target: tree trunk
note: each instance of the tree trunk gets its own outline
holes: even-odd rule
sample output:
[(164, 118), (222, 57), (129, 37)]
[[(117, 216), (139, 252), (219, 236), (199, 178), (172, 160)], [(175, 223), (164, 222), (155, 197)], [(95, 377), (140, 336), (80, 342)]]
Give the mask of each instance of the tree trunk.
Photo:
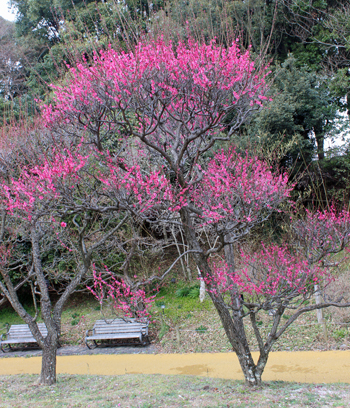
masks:
[[(230, 290), (232, 306), (233, 306), (232, 317), (224, 323), (227, 325), (233, 325), (236, 329), (236, 339), (231, 340), (230, 336), (232, 336), (233, 330), (225, 330), (239, 360), (245, 379), (247, 385), (252, 386), (261, 386), (261, 375), (258, 371), (251, 354), (249, 345), (246, 336), (242, 316), (243, 312), (241, 302), (241, 293), (240, 295), (237, 285), (232, 284), (231, 283), (232, 289)], [(229, 244), (224, 247), (225, 255), (225, 259), (231, 273), (235, 273), (235, 263), (234, 248), (233, 244)], [(228, 242), (232, 241), (232, 236), (228, 233), (225, 237), (225, 241)], [(236, 344), (236, 349), (234, 344)]]
[[(213, 274), (206, 257), (198, 241), (188, 211), (183, 208), (180, 212), (186, 238), (190, 248), (199, 251), (193, 255), (200, 273), (203, 278), (208, 278), (207, 291), (219, 315), (227, 336), (239, 360), (245, 379), (247, 385), (254, 387), (261, 385), (261, 376), (263, 369), (258, 371), (251, 354), (249, 345), (246, 337), (241, 310), (240, 294), (236, 288), (230, 291), (232, 304), (232, 317), (230, 313), (230, 309), (226, 304), (213, 278)], [(226, 260), (231, 269), (234, 270), (234, 253), (232, 245), (228, 245), (225, 249)]]
[(247, 386), (253, 387), (257, 387), (261, 386), (261, 378), (262, 372), (259, 372), (253, 360), (250, 352), (247, 353), (247, 354), (239, 356), (237, 353), (237, 355), (245, 378), (245, 382)]
[(261, 376), (265, 365), (261, 366), (259, 370), (257, 370), (257, 365), (255, 364), (251, 354), (249, 345), (247, 341), (242, 318), (236, 312), (236, 316), (231, 317), (230, 313), (226, 306), (222, 302), (209, 292), (209, 294), (217, 310), (222, 322), (226, 335), (232, 346), (238, 358), (242, 371), (244, 375), (246, 384), (252, 387), (256, 387), (261, 385)]
[(324, 149), (324, 135), (322, 134), (315, 134), (316, 137), (317, 149), (318, 158), (319, 160), (323, 160), (325, 156)]
[(56, 360), (57, 348), (57, 344), (50, 344), (42, 348), (42, 365), (40, 377), (40, 384), (45, 385), (52, 385), (56, 383)]

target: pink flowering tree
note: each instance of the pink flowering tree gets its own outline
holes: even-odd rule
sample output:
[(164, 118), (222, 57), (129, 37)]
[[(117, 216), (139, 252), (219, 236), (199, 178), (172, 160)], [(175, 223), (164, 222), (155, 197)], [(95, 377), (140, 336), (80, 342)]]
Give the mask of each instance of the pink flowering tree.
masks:
[[(49, 147), (36, 145), (33, 153), (18, 150), (17, 158), (18, 166), (12, 161), (3, 161), (0, 200), (2, 219), (0, 250), (2, 254), (0, 268), (0, 294), (8, 300), (19, 315), (29, 326), (34, 337), (43, 351), (40, 383), (49, 385), (54, 383), (56, 378), (56, 353), (59, 342), (62, 310), (70, 295), (86, 281), (93, 262), (102, 265), (115, 248), (122, 248), (126, 253), (127, 241), (143, 240), (139, 237), (125, 239), (123, 229), (133, 214), (138, 213), (138, 222), (142, 222), (142, 216), (152, 210), (152, 204), (157, 202), (156, 197), (160, 190), (158, 172), (143, 174), (138, 167), (125, 168), (119, 160), (106, 154), (103, 158), (96, 149), (84, 148), (80, 145), (73, 149), (62, 144)], [(124, 262), (118, 267), (119, 279), (123, 286), (123, 291), (119, 291), (119, 295), (128, 293), (133, 302), (143, 300), (145, 309), (148, 303), (142, 288), (143, 280), (135, 283), (128, 273), (128, 267), (132, 254), (125, 253)], [(15, 290), (24, 284), (30, 285), (36, 312), (33, 316), (25, 310)], [(48, 330), (47, 338), (42, 336), (36, 322), (40, 307), (41, 316)], [(138, 191), (143, 189), (154, 198), (145, 205), (145, 200), (141, 200)], [(60, 283), (53, 300), (50, 290), (50, 279)], [(114, 185), (113, 196), (107, 194), (110, 185)], [(113, 174), (102, 169), (113, 168)], [(107, 282), (104, 275), (99, 277)], [(104, 178), (106, 173), (110, 180)], [(115, 167), (114, 162), (121, 164)]]
[(117, 277), (105, 266), (105, 271), (101, 271), (97, 272), (95, 266), (93, 270), (93, 285), (87, 287), (90, 291), (100, 303), (102, 310), (103, 303), (108, 302), (113, 308), (117, 316), (124, 318), (134, 318), (143, 320), (147, 320), (150, 315), (149, 310), (155, 299), (155, 295), (148, 296), (144, 289), (138, 287), (139, 285), (135, 282), (132, 286), (121, 277)]
[[(110, 48), (95, 55), (93, 64), (80, 64), (71, 69), (65, 87), (53, 86), (54, 94), (54, 103), (43, 107), (43, 116), (48, 126), (60, 133), (64, 131), (75, 135), (79, 130), (89, 135), (89, 139), (101, 152), (112, 138), (113, 143), (131, 137), (136, 137), (176, 171), (178, 166), (182, 167), (196, 161), (197, 151), (203, 153), (212, 147), (217, 140), (229, 140), (230, 136), (250, 114), (255, 109), (261, 105), (264, 99), (266, 68), (257, 69), (248, 51), (241, 53), (238, 46), (238, 42), (226, 49), (212, 41), (209, 45), (195, 43), (191, 40), (185, 43), (181, 42), (176, 46), (160, 39), (156, 41), (141, 42), (136, 46), (134, 51), (127, 53), (116, 51)], [(228, 135), (221, 132), (225, 129), (229, 129)]]
[[(96, 55), (92, 66), (80, 65), (72, 69), (64, 87), (54, 87), (54, 103), (43, 108), (43, 115), (48, 128), (56, 132), (87, 133), (89, 139), (102, 153), (108, 145), (106, 141), (112, 134), (115, 141), (129, 145), (131, 150), (137, 150), (139, 160), (148, 166), (155, 167), (162, 175), (162, 189), (166, 192), (152, 209), (152, 215), (149, 219), (154, 225), (171, 224), (182, 229), (193, 257), (203, 277), (209, 281), (214, 272), (209, 263), (209, 255), (225, 251), (230, 270), (234, 271), (233, 245), (269, 216), (289, 195), (286, 175), (276, 175), (263, 163), (247, 156), (242, 157), (233, 150), (226, 153), (222, 151), (208, 162), (208, 155), (216, 143), (229, 140), (234, 132), (264, 100), (266, 68), (257, 69), (248, 51), (242, 53), (235, 42), (226, 50), (213, 41), (207, 45), (190, 41), (176, 45), (160, 40), (153, 42), (139, 43), (133, 52), (125, 53), (109, 49)], [(239, 358), (247, 382), (253, 386), (261, 382), (254, 375), (253, 358), (247, 358), (248, 343), (240, 338), (245, 335), (243, 322), (238, 312), (233, 313), (223, 300), (223, 295), (209, 284), (208, 291), (219, 314), (228, 337)], [(109, 183), (110, 175), (100, 179), (106, 184), (109, 196), (117, 195), (119, 183)], [(208, 243), (200, 239), (200, 232), (204, 229), (210, 232)], [(240, 294), (236, 285), (232, 292), (232, 298), (239, 302)], [(140, 190), (134, 193), (143, 201), (145, 194)], [(108, 166), (112, 174), (116, 170)]]
[[(334, 296), (331, 290), (327, 290), (330, 283), (336, 279), (337, 273), (329, 266), (335, 266), (330, 261), (331, 255), (340, 252), (349, 240), (349, 212), (343, 212), (337, 215), (332, 211), (334, 217), (338, 222), (336, 228), (329, 223), (327, 230), (319, 225), (330, 214), (326, 211), (322, 213), (308, 213), (308, 217), (297, 220), (298, 227), (302, 224), (311, 228), (322, 229), (324, 237), (332, 241), (338, 241), (331, 251), (326, 241), (317, 247), (318, 258), (309, 259), (305, 253), (305, 249), (300, 246), (302, 236), (289, 238), (290, 244), (280, 246), (272, 244), (268, 245), (261, 244), (261, 249), (252, 252), (247, 245), (242, 248), (237, 263), (237, 268), (234, 272), (224, 260), (212, 261), (213, 276), (207, 279), (207, 284), (217, 291), (224, 295), (227, 305), (239, 314), (242, 320), (248, 319), (253, 329), (259, 353), (258, 361), (252, 366), (255, 377), (261, 379), (269, 354), (273, 346), (288, 328), (303, 314), (314, 310), (318, 310), (333, 306), (338, 307), (350, 307), (350, 302), (340, 296)], [(259, 315), (263, 312), (269, 312), (270, 319), (268, 332), (259, 326)], [(323, 288), (322, 300), (314, 304), (310, 302), (311, 298), (318, 293), (321, 284)], [(239, 301), (232, 299), (232, 291), (238, 290), (241, 295)], [(286, 320), (281, 319), (285, 312), (287, 316)], [(318, 242), (314, 241), (314, 247)]]
[[(1, 265), (1, 274), (0, 291), (24, 321), (28, 324), (33, 335), (43, 352), (40, 383), (50, 385), (56, 381), (56, 353), (59, 342), (62, 309), (69, 297), (81, 283), (89, 269), (94, 250), (94, 245), (99, 246), (98, 242), (92, 245), (91, 240), (96, 236), (92, 230), (93, 216), (89, 216), (86, 209), (97, 198), (92, 196), (93, 189), (86, 172), (90, 161), (89, 154), (82, 154), (78, 151), (73, 152), (61, 146), (44, 150), (35, 145), (36, 151), (23, 157), (21, 149), (17, 150), (17, 157), (22, 165), (17, 168), (14, 162), (9, 162), (1, 176), (1, 201), (3, 228), (3, 238), (0, 247), (12, 249), (8, 257)], [(19, 282), (28, 284), (31, 288), (33, 300), (36, 311), (33, 315), (26, 311), (17, 295), (13, 279), (16, 269)], [(50, 277), (57, 282), (64, 282), (57, 301), (53, 302), (50, 291)], [(40, 307), (41, 316), (48, 330), (48, 334), (45, 338), (40, 332), (36, 322)], [(79, 188), (84, 178), (86, 188), (83, 194)], [(22, 241), (27, 249), (23, 260)], [(49, 254), (54, 258), (52, 262), (47, 261)], [(91, 190), (86, 189), (90, 183)]]
[(321, 261), (327, 266), (335, 266), (334, 256), (348, 247), (350, 240), (350, 214), (347, 208), (339, 211), (333, 206), (328, 209), (315, 211), (306, 210), (304, 216), (292, 218), (291, 231), (295, 240), (299, 243), (305, 258), (310, 265), (315, 265)]
[[(135, 171), (125, 185), (136, 199), (128, 208), (130, 216), (137, 220), (141, 216), (157, 229), (171, 225), (182, 231), (194, 261), (207, 285), (208, 293), (219, 315), (228, 338), (237, 355), (247, 383), (252, 386), (259, 386), (269, 352), (276, 339), (277, 331), (267, 341), (267, 345), (259, 349), (261, 357), (257, 365), (253, 360), (245, 329), (245, 318), (250, 316), (260, 347), (263, 343), (254, 325), (254, 316), (261, 310), (277, 310), (274, 324), (278, 326), (288, 298), (308, 296), (311, 287), (324, 273), (320, 264), (310, 262), (305, 256), (296, 262), (297, 252), (286, 248), (266, 247), (263, 252), (244, 259), (247, 264), (255, 264), (251, 276), (249, 268), (238, 271), (234, 245), (254, 232), (255, 227), (270, 217), (288, 199), (291, 188), (288, 184), (287, 175), (275, 172), (260, 160), (247, 154), (240, 155), (233, 149), (226, 151), (217, 149), (223, 141), (229, 142), (232, 135), (249, 116), (252, 110), (259, 108), (265, 99), (267, 68), (263, 67), (258, 69), (248, 51), (240, 52), (236, 42), (226, 49), (213, 42), (202, 45), (191, 40), (174, 44), (160, 40), (141, 42), (130, 52), (120, 52), (110, 48), (95, 55), (92, 63), (78, 65), (71, 69), (64, 86), (53, 86), (53, 104), (43, 107), (43, 115), (47, 128), (60, 135), (68, 134), (77, 141), (83, 132), (87, 141), (96, 146), (102, 157), (110, 145), (115, 151), (122, 146), (128, 153), (120, 163), (108, 161), (99, 177), (107, 198), (116, 201), (120, 191), (120, 169)], [(210, 261), (216, 255), (224, 256), (225, 266), (221, 270)], [(137, 174), (155, 171), (153, 178), (140, 178)], [(129, 160), (132, 151), (136, 161)], [(268, 266), (273, 260), (277, 266)]]

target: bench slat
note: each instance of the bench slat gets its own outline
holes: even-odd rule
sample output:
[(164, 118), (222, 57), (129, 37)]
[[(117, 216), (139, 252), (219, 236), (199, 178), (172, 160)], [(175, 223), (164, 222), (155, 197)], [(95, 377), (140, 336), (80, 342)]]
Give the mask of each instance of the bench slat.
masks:
[(123, 332), (136, 332), (147, 333), (147, 330), (143, 329), (142, 329), (124, 328), (120, 330), (93, 330), (91, 331), (95, 334), (105, 334), (118, 332), (122, 333)]
[(118, 330), (119, 328), (128, 327), (134, 327), (138, 328), (147, 327), (147, 325), (143, 324), (137, 324), (131, 323), (129, 324), (110, 324), (103, 326), (101, 324), (97, 326), (94, 326), (94, 329), (103, 329)]
[(4, 341), (1, 341), (1, 344), (13, 344), (30, 343), (36, 343), (36, 340), (32, 337), (33, 338), (27, 337), (29, 338), (22, 338), (12, 339), (14, 340), (9, 339)]
[[(24, 330), (19, 332), (15, 332), (13, 331), (8, 333), (8, 336), (16, 337), (17, 336), (33, 336), (32, 332), (24, 331)], [(43, 334), (47, 334), (47, 330), (40, 330), (40, 333)]]
[(126, 333), (128, 332), (141, 333), (145, 335), (149, 333), (148, 332), (147, 330), (141, 330), (139, 329), (135, 330), (131, 328), (130, 329), (126, 328), (125, 328), (121, 330), (92, 330), (93, 334), (101, 334), (106, 335), (116, 333)]
[(94, 328), (98, 329), (99, 328), (103, 328), (116, 329), (124, 327), (134, 327), (139, 328), (146, 327), (149, 325), (141, 324), (143, 325), (139, 324), (131, 323), (129, 324), (122, 324), (114, 325), (110, 324), (106, 325), (94, 325)]
[[(8, 331), (6, 335), (6, 340), (0, 341), (0, 347), (4, 344), (12, 344), (33, 343), (37, 343), (30, 330), (29, 326), (25, 324), (21, 324), (17, 325), (12, 325)], [(44, 337), (48, 335), (47, 329), (44, 323), (38, 323), (38, 328), (41, 333)]]
[[(88, 341), (106, 340), (123, 339), (131, 339), (138, 338), (142, 342), (143, 337), (148, 336), (148, 322), (138, 322), (134, 319), (130, 319), (130, 321), (125, 321), (122, 319), (116, 319), (110, 321), (100, 320), (96, 321), (94, 325), (92, 330), (88, 331), (85, 338), (85, 343), (89, 348)], [(87, 335), (90, 331), (91, 335)]]
[(97, 330), (102, 330), (111, 331), (118, 330), (122, 330), (126, 328), (129, 328), (133, 330), (140, 330), (147, 327), (141, 326), (137, 326), (129, 325), (131, 326), (124, 325), (123, 326), (119, 326), (105, 327), (100, 326), (96, 328), (95, 326), (94, 329)]
[(148, 327), (148, 324), (130, 323), (124, 323), (122, 324), (108, 324), (104, 325), (100, 324), (98, 325), (94, 325), (94, 327), (121, 327), (125, 326), (134, 327)]
[[(31, 334), (27, 333), (23, 333), (25, 334), (15, 335), (17, 336), (9, 335), (7, 336), (8, 340), (10, 338), (24, 338), (31, 337), (29, 338), (35, 337), (30, 333)], [(45, 334), (43, 333), (41, 332), (41, 334)]]
[(100, 340), (119, 339), (139, 338), (141, 342), (141, 337), (142, 337), (140, 333), (115, 333), (111, 334), (111, 332), (108, 336), (100, 335), (95, 335), (87, 337), (86, 336), (86, 340)]

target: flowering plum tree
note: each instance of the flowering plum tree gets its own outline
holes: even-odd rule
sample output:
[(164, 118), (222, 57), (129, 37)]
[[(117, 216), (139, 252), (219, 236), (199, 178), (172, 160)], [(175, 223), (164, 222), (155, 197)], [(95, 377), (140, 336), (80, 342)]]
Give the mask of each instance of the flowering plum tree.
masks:
[[(60, 144), (42, 151), (37, 145), (34, 157), (27, 155), (20, 168), (16, 168), (13, 163), (7, 163), (1, 177), (1, 198), (2, 224), (0, 248), (2, 255), (0, 269), (0, 293), (6, 297), (16, 311), (29, 326), (43, 353), (40, 382), (49, 385), (54, 383), (56, 378), (56, 353), (59, 342), (62, 309), (71, 294), (83, 283), (93, 262), (102, 263), (112, 248), (123, 246), (123, 235), (121, 231), (140, 199), (135, 195), (137, 184), (148, 185), (148, 192), (152, 194), (151, 180), (158, 177), (151, 172), (144, 179), (137, 168), (123, 169), (115, 169), (114, 178), (101, 184), (101, 173), (98, 168), (103, 166), (100, 154), (94, 149), (82, 149), (81, 145), (74, 149), (69, 149)], [(34, 304), (40, 303), (41, 316), (48, 330), (47, 338), (41, 335), (36, 322), (38, 309), (33, 317), (23, 306), (16, 293), (16, 287), (26, 282), (31, 286)], [(55, 296), (55, 303), (50, 295), (48, 284), (51, 278), (62, 283), (62, 288)], [(117, 181), (118, 189), (114, 191), (113, 200), (109, 199), (102, 187)], [(124, 287), (131, 293), (126, 261), (122, 268)], [(26, 252), (21, 251), (21, 242), (26, 242)], [(141, 287), (134, 291), (137, 296), (143, 293)], [(141, 216), (147, 210), (142, 206), (138, 212)], [(113, 159), (106, 157), (111, 164)], [(159, 186), (155, 184), (158, 194)]]
[[(90, 204), (87, 197), (93, 200), (88, 191), (81, 195), (77, 187), (82, 182), (83, 172), (87, 165), (89, 157), (78, 152), (73, 153), (67, 150), (54, 148), (44, 153), (37, 150), (35, 161), (27, 160), (27, 164), (20, 168), (13, 168), (13, 163), (7, 167), (8, 177), (1, 178), (1, 205), (3, 212), (4, 235), (1, 244), (2, 248), (17, 248), (19, 237), (27, 243), (29, 253), (26, 259), (26, 263), (19, 266), (18, 251), (12, 251), (9, 255), (7, 261), (3, 260), (1, 267), (1, 274), (3, 279), (0, 283), (0, 290), (23, 320), (28, 324), (35, 338), (43, 351), (42, 366), (40, 382), (49, 385), (55, 382), (56, 374), (56, 352), (59, 342), (62, 309), (69, 296), (81, 282), (88, 271), (94, 246), (87, 247), (87, 237), (94, 232), (90, 230), (92, 218), (88, 216), (86, 211), (78, 209), (76, 204), (80, 201), (82, 206)], [(41, 316), (48, 330), (47, 338), (42, 336), (36, 323), (37, 313), (33, 316), (25, 310), (18, 297), (13, 284), (13, 267), (21, 271), (19, 278), (30, 282), (35, 306), (39, 297)], [(60, 278), (66, 281), (66, 286), (54, 306), (48, 288), (49, 271), (50, 267), (54, 268), (55, 280)], [(74, 266), (74, 271), (67, 269), (61, 277), (58, 269), (59, 263)], [(51, 253), (55, 256), (54, 265), (49, 265), (45, 260), (45, 254)], [(76, 226), (73, 234), (68, 222), (70, 218)], [(73, 218), (82, 215), (80, 223)], [(80, 260), (76, 262), (77, 255)]]
[[(260, 381), (270, 352), (274, 344), (292, 323), (302, 314), (314, 310), (318, 310), (332, 306), (341, 307), (349, 307), (350, 303), (340, 296), (336, 297), (329, 291), (324, 290), (321, 301), (310, 305), (312, 296), (318, 293), (320, 285), (324, 285), (324, 289), (336, 278), (329, 267), (330, 252), (326, 245), (318, 248), (319, 256), (317, 262), (311, 262), (305, 256), (302, 249), (293, 247), (261, 244), (262, 249), (253, 253), (248, 249), (241, 250), (240, 259), (236, 270), (232, 272), (226, 262), (222, 261), (213, 262), (212, 268), (214, 272), (213, 276), (208, 279), (208, 285), (215, 281), (214, 288), (224, 295), (228, 307), (234, 308), (234, 304), (230, 296), (235, 287), (241, 294), (239, 307), (235, 307), (242, 319), (249, 318), (256, 340), (259, 351), (259, 359), (253, 367), (254, 376)], [(345, 219), (337, 218), (339, 222), (337, 233), (332, 229), (325, 232), (328, 238), (336, 240), (342, 236), (344, 241), (349, 241), (349, 212)], [(264, 328), (259, 328), (259, 315), (262, 311), (269, 312), (271, 319), (268, 331), (264, 338)], [(280, 318), (287, 312), (285, 321)], [(298, 241), (293, 241), (294, 246)], [(334, 252), (338, 252), (338, 247)]]
[[(202, 154), (213, 146), (216, 140), (226, 140), (264, 99), (266, 68), (257, 70), (247, 51), (241, 54), (235, 42), (226, 50), (213, 41), (208, 45), (201, 45), (190, 40), (186, 43), (180, 42), (176, 47), (160, 39), (158, 41), (138, 44), (133, 52), (125, 53), (109, 49), (96, 54), (93, 66), (78, 64), (76, 68), (71, 68), (68, 84), (63, 87), (53, 86), (55, 93), (55, 104), (43, 107), (43, 116), (47, 124), (58, 132), (69, 132), (76, 135), (77, 129), (89, 133), (91, 140), (101, 151), (105, 140), (112, 137), (114, 140), (131, 136), (137, 137), (150, 148), (153, 153), (157, 153), (176, 171), (178, 166), (182, 167), (189, 162), (194, 162), (198, 151)], [(221, 132), (226, 127), (230, 128), (230, 132), (224, 136)]]
[[(94, 62), (72, 68), (64, 86), (54, 86), (53, 105), (43, 106), (43, 115), (47, 127), (52, 131), (77, 137), (84, 131), (87, 140), (95, 144), (101, 154), (109, 144), (122, 143), (131, 151), (137, 151), (140, 167), (158, 172), (145, 183), (138, 181), (136, 174), (126, 184), (137, 199), (130, 210), (133, 218), (145, 213), (153, 225), (173, 225), (182, 230), (191, 253), (203, 279), (207, 282), (208, 293), (220, 317), (227, 336), (238, 357), (247, 383), (253, 386), (259, 385), (268, 354), (276, 338), (278, 325), (291, 293), (301, 296), (322, 272), (322, 268), (303, 262), (294, 263), (295, 259), (286, 249), (267, 248), (253, 261), (259, 266), (255, 281), (247, 272), (236, 271), (233, 245), (251, 232), (254, 227), (268, 218), (288, 198), (291, 188), (288, 184), (287, 175), (274, 173), (266, 164), (256, 158), (238, 154), (235, 150), (214, 152), (214, 146), (223, 141), (229, 141), (232, 134), (264, 100), (266, 69), (256, 67), (248, 51), (241, 53), (235, 43), (225, 50), (213, 41), (207, 45), (196, 43), (191, 40), (175, 45), (161, 39), (138, 44), (132, 52), (119, 52), (110, 48), (95, 55)], [(138, 169), (125, 155), (125, 161), (118, 165), (109, 161), (99, 179), (105, 186), (106, 195), (112, 200), (119, 195), (119, 169)], [(278, 306), (272, 334), (264, 346), (254, 323), (256, 312), (273, 307)], [(243, 321), (246, 316), (250, 316), (259, 344), (261, 357), (256, 365), (253, 360)], [(222, 253), (225, 257), (225, 268), (220, 271), (211, 261), (210, 256)], [(271, 260), (276, 260), (277, 268), (267, 267), (268, 273), (261, 272)], [(243, 292), (250, 296), (255, 293), (260, 302), (247, 301)], [(208, 238), (205, 242), (200, 235), (204, 229)]]
[(334, 262), (332, 259), (332, 255), (336, 254), (348, 247), (350, 240), (350, 214), (348, 210), (337, 211), (335, 207), (331, 207), (323, 211), (314, 211), (306, 210), (304, 216), (294, 219), (291, 224), (291, 232), (294, 236), (294, 240), (300, 244), (303, 254), (309, 265), (318, 264), (321, 260), (329, 266), (333, 266)]
[(148, 310), (152, 305), (156, 296), (147, 296), (144, 289), (137, 288), (137, 284), (133, 285), (134, 288), (121, 277), (118, 278), (104, 266), (108, 274), (106, 279), (101, 272), (96, 272), (95, 267), (93, 270), (93, 274), (94, 282), (92, 287), (88, 286), (88, 288), (98, 301), (102, 307), (104, 301), (109, 301), (112, 305), (117, 314), (119, 311), (122, 317), (129, 317), (141, 319), (144, 318), (148, 318), (149, 314)]

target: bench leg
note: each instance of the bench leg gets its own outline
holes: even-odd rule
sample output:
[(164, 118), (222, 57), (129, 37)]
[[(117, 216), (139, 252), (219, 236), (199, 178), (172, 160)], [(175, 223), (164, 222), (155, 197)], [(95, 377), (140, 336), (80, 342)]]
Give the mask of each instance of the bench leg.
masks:
[(10, 351), (11, 349), (12, 351), (12, 348), (10, 344), (1, 344), (0, 349), (1, 347), (1, 350), (5, 353)]
[(92, 340), (93, 344), (93, 346), (89, 345), (88, 341), (85, 341), (86, 346), (90, 349), (93, 349), (97, 347), (98, 346), (95, 340)]
[(142, 345), (145, 346), (150, 344), (150, 340), (148, 335), (146, 336), (142, 336)]

